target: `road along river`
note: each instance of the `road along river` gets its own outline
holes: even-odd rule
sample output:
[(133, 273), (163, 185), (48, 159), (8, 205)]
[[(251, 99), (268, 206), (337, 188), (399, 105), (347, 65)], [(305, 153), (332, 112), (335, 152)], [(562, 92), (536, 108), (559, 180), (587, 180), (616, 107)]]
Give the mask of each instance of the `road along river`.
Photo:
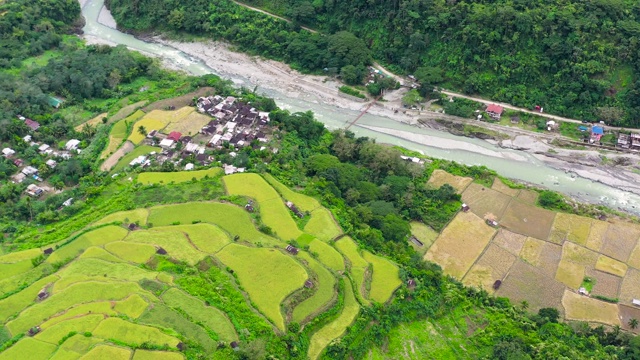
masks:
[[(330, 129), (340, 128), (357, 117), (363, 105), (351, 104), (339, 99), (336, 84), (320, 82), (317, 77), (296, 74), (277, 63), (256, 59), (240, 54), (234, 55), (237, 62), (214, 60), (211, 54), (215, 52), (230, 51), (223, 44), (181, 43), (164, 41), (158, 42), (146, 42), (114, 29), (113, 20), (104, 6), (104, 0), (81, 0), (82, 13), (85, 18), (84, 37), (90, 43), (120, 44), (148, 55), (160, 58), (167, 66), (185, 71), (194, 75), (215, 74), (231, 80), (238, 85), (250, 88), (258, 86), (258, 92), (273, 98), (280, 107), (294, 111), (314, 111), (317, 119)], [(420, 128), (404, 123), (412, 121), (374, 107), (370, 113), (365, 114), (351, 130), (359, 136), (375, 138), (378, 142), (396, 145), (420, 152), (431, 157), (451, 160), (468, 165), (484, 165), (509, 178), (524, 181), (564, 193), (581, 201), (602, 205), (640, 215), (640, 195), (579, 177), (574, 177), (563, 171), (555, 169), (526, 152), (500, 148), (483, 140), (456, 136), (445, 132)], [(261, 73), (270, 68), (276, 69), (270, 82)], [(312, 86), (320, 91), (304, 91)], [(322, 96), (332, 92), (336, 98)], [(278, 76), (288, 80), (278, 81)], [(218, 46), (216, 51), (209, 49)], [(243, 63), (243, 59), (250, 59)]]

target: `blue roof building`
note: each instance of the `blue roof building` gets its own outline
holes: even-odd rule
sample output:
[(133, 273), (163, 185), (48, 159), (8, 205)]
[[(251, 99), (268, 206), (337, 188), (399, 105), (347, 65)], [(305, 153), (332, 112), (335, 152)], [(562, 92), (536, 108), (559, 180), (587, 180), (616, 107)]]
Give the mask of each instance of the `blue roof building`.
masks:
[(603, 127), (599, 126), (593, 126), (592, 129), (592, 134), (597, 135), (602, 135), (604, 134), (604, 130)]

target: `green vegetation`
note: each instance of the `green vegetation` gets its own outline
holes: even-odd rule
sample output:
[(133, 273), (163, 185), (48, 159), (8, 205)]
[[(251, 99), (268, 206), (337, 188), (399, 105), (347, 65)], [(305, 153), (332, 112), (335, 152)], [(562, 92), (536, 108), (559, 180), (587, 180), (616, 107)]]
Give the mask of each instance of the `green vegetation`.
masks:
[(372, 264), (372, 277), (369, 294), (371, 300), (383, 303), (388, 300), (396, 289), (401, 285), (401, 281), (399, 278), (398, 267), (386, 259), (377, 256), (365, 251), (363, 254), (363, 258)]
[(323, 241), (329, 241), (334, 239), (338, 236), (342, 234), (342, 231), (333, 218), (332, 214), (326, 208), (319, 208), (311, 212), (311, 218), (305, 226), (303, 230)]
[(47, 328), (43, 331), (37, 334), (35, 338), (39, 340), (57, 345), (68, 334), (73, 331), (78, 333), (82, 333), (87, 331), (91, 332), (104, 320), (104, 316), (101, 314), (94, 314), (75, 318), (60, 322)]
[(199, 250), (206, 253), (213, 254), (217, 252), (227, 244), (230, 242), (229, 236), (222, 230), (216, 226), (209, 224), (195, 224), (191, 225), (182, 225), (171, 227), (172, 229), (184, 232), (190, 242)]
[(195, 264), (207, 255), (191, 245), (184, 233), (176, 229), (169, 227), (162, 227), (149, 230), (141, 230), (130, 233), (125, 240), (127, 242), (150, 244), (162, 248), (173, 258), (191, 264)]
[(49, 256), (46, 261), (52, 264), (72, 258), (74, 258), (88, 248), (94, 245), (100, 245), (116, 241), (121, 240), (127, 236), (128, 232), (126, 229), (116, 226), (106, 226), (85, 233), (69, 243), (60, 247)]
[(217, 176), (223, 171), (219, 168), (211, 168), (206, 170), (191, 171), (171, 172), (166, 173), (160, 172), (145, 172), (138, 175), (137, 181), (144, 184), (148, 184), (169, 183), (173, 182), (177, 183), (189, 181), (193, 179), (198, 180), (206, 176), (213, 177)]
[(111, 253), (124, 260), (133, 262), (139, 264), (145, 263), (156, 252), (156, 248), (152, 245), (135, 243), (120, 241), (105, 244), (105, 249)]
[(294, 203), (297, 208), (301, 211), (306, 212), (311, 212), (316, 209), (320, 207), (321, 205), (315, 198), (305, 195), (299, 193), (292, 190), (279, 181), (270, 174), (264, 174), (264, 178), (281, 196), (285, 201), (290, 201)]
[(94, 225), (108, 224), (114, 222), (121, 222), (126, 224), (129, 223), (134, 223), (142, 225), (146, 224), (149, 213), (147, 209), (142, 208), (128, 211), (123, 211), (114, 213), (107, 216), (94, 223)]
[(128, 298), (122, 301), (116, 303), (113, 309), (119, 313), (123, 314), (132, 319), (138, 318), (146, 310), (149, 305), (141, 296), (137, 294), (133, 294)]
[(316, 290), (314, 294), (297, 305), (294, 309), (292, 315), (292, 322), (301, 323), (311, 315), (316, 313), (328, 305), (331, 300), (335, 297), (336, 287), (336, 283), (334, 275), (317, 261), (309, 256), (305, 253), (300, 253), (299, 256), (307, 262), (310, 269), (314, 272), (317, 277), (313, 282), (313, 285)]
[(309, 243), (309, 250), (312, 254), (316, 255), (320, 262), (329, 268), (335, 271), (342, 271), (345, 269), (344, 262), (343, 258), (340, 253), (331, 246), (326, 243), (316, 239), (315, 239)]
[(580, 286), (581, 287), (585, 288), (586, 291), (590, 293), (591, 293), (595, 284), (596, 280), (593, 278), (589, 277), (585, 277), (582, 282)]
[(30, 358), (37, 359), (48, 359), (56, 349), (56, 345), (34, 339), (35, 338), (25, 337), (7, 350), (0, 353), (0, 360), (10, 360), (23, 358), (24, 354), (29, 354)]
[(165, 345), (173, 348), (178, 344), (179, 340), (171, 336), (166, 335), (159, 330), (151, 327), (133, 324), (119, 318), (112, 317), (103, 320), (93, 332), (94, 335), (105, 339), (113, 339), (128, 343), (138, 344), (147, 343), (161, 346)]
[(351, 87), (344, 85), (339, 88), (339, 91), (352, 96), (363, 99), (366, 99), (366, 96), (364, 95), (359, 91)]

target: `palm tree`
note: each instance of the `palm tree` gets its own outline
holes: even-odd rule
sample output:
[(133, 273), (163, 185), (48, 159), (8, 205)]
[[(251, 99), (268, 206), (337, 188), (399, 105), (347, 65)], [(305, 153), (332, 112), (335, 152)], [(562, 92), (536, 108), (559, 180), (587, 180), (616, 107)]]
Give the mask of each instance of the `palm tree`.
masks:
[(520, 303), (520, 306), (522, 310), (522, 311), (526, 311), (529, 307), (529, 305), (528, 301), (524, 300)]
[(147, 134), (147, 131), (145, 127), (141, 125), (138, 128), (138, 133), (144, 136), (148, 135)]
[(635, 318), (631, 318), (628, 323), (629, 327), (634, 330), (638, 327), (639, 323), (637, 319)]

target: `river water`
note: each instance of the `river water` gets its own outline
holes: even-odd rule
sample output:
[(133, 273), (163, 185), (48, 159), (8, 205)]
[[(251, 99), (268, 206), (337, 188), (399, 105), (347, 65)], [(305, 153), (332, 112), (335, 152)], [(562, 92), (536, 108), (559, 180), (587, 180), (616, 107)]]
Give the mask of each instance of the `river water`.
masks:
[[(397, 145), (420, 152), (431, 157), (451, 160), (468, 165), (484, 165), (509, 178), (521, 180), (567, 194), (582, 201), (598, 204), (640, 215), (640, 196), (599, 183), (581, 178), (573, 178), (568, 174), (548, 166), (528, 153), (500, 148), (482, 140), (455, 136), (445, 132), (414, 127), (385, 117), (366, 114), (351, 129), (356, 135), (374, 138), (379, 142)], [(104, 5), (104, 0), (86, 0), (81, 12), (86, 20), (84, 34), (116, 44), (121, 44), (138, 51), (161, 58), (172, 65), (194, 75), (201, 75), (213, 73), (232, 80), (237, 84), (251, 88), (255, 85), (248, 79), (224, 72), (215, 72), (201, 61), (169, 46), (146, 42), (99, 23), (98, 17)], [(357, 117), (360, 112), (322, 103), (320, 99), (308, 94), (288, 95), (274, 84), (273, 87), (260, 87), (259, 92), (273, 98), (280, 107), (294, 111), (314, 111), (317, 119), (330, 129), (340, 128)], [(467, 143), (462, 147), (475, 150), (450, 149), (422, 144), (369, 129), (362, 126), (399, 130), (414, 134), (424, 134), (440, 143), (444, 141), (451, 144)]]

